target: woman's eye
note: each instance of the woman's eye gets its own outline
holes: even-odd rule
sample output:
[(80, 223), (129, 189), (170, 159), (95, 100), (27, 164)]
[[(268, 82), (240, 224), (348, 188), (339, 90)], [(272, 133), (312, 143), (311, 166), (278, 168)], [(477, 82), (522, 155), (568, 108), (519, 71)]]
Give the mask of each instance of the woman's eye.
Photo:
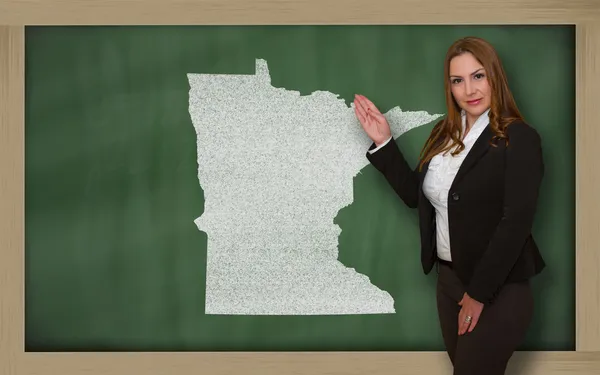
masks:
[(484, 77), (484, 74), (483, 73), (479, 73), (475, 75), (476, 79), (480, 79)]
[(454, 79), (450, 82), (453, 84), (456, 84), (460, 82), (460, 79)]

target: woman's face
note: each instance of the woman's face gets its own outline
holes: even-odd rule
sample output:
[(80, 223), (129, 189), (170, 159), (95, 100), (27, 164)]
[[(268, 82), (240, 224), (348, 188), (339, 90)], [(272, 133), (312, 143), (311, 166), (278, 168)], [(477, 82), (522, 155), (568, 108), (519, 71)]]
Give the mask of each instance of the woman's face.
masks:
[(453, 96), (460, 107), (465, 110), (468, 122), (471, 126), (477, 118), (491, 106), (491, 90), (487, 78), (487, 74), (482, 66), (474, 57), (471, 53), (464, 53), (453, 58), (450, 63), (449, 72), (450, 85)]

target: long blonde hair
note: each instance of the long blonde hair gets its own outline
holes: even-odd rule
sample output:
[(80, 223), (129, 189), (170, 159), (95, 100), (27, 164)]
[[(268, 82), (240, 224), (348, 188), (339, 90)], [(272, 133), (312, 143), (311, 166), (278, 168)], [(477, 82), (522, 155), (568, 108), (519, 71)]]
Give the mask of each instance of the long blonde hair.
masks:
[(435, 125), (421, 152), (421, 161), (418, 170), (435, 155), (456, 148), (451, 154), (455, 155), (463, 150), (461, 110), (454, 98), (451, 91), (449, 71), (450, 67), (450, 61), (455, 57), (465, 53), (470, 53), (483, 65), (492, 92), (491, 107), (489, 113), (490, 127), (494, 134), (492, 141), (492, 146), (496, 146), (494, 142), (501, 138), (508, 143), (508, 138), (506, 134), (506, 127), (515, 120), (522, 120), (522, 116), (519, 111), (508, 85), (505, 73), (499, 57), (493, 46), (482, 38), (474, 37), (466, 37), (458, 40), (452, 44), (447, 52), (444, 65), (444, 82), (447, 112), (447, 116)]

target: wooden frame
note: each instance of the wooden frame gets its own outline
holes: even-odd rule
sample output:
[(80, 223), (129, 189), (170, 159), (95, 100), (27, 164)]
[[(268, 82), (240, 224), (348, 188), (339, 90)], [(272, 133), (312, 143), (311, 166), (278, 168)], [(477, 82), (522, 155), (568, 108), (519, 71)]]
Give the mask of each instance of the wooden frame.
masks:
[(146, 24), (405, 24), (576, 24), (576, 336), (576, 350), (567, 352), (518, 352), (511, 361), (508, 373), (545, 375), (560, 374), (584, 375), (600, 372), (600, 216), (600, 170), (595, 159), (600, 157), (600, 4), (598, 0), (529, 0), (525, 1), (467, 0), (454, 1), (436, 0), (373, 0), (365, 2), (337, 0), (307, 0), (296, 2), (281, 0), (266, 0), (254, 3), (246, 0), (125, 0), (119, 1), (97, 0), (0, 0), (0, 241), (0, 374), (156, 374), (201, 372), (205, 374), (371, 374), (451, 374), (451, 368), (445, 352), (401, 352), (233, 353), (24, 353), (24, 344), (24, 29), (24, 25), (121, 24), (127, 25)]

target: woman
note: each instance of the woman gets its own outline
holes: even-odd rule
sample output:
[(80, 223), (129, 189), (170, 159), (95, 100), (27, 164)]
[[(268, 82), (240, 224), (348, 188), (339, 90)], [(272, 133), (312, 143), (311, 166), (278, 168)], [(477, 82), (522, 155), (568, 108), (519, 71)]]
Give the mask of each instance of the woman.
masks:
[(456, 41), (447, 52), (444, 69), (447, 117), (435, 125), (423, 149), (417, 167), (412, 171), (392, 137), (387, 120), (365, 96), (356, 95), (354, 103), (356, 114), (363, 128), (373, 142), (366, 156), (407, 206), (418, 209), (421, 241), (421, 260), (425, 275), (438, 263), (437, 300), (439, 320), (445, 345), (456, 374), (496, 375), (504, 373), (510, 357), (524, 338), (532, 317), (533, 301), (529, 279), (546, 267), (531, 233), (544, 168), (540, 138), (537, 132), (522, 119), (509, 89), (503, 68), (494, 48), (481, 38), (469, 37)]

